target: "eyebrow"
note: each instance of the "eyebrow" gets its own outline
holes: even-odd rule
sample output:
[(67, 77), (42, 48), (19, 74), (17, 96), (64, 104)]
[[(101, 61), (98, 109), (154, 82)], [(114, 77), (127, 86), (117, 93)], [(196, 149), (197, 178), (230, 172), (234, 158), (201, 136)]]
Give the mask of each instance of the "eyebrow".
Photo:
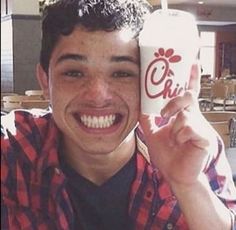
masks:
[(111, 59), (112, 62), (130, 62), (135, 64), (139, 64), (139, 61), (134, 58), (135, 57), (129, 56), (124, 55), (122, 56), (112, 56)]
[[(88, 58), (86, 56), (79, 54), (67, 53), (69, 54), (64, 54), (59, 57), (56, 62), (56, 64), (60, 63), (64, 61), (70, 60), (79, 61), (88, 61)], [(130, 62), (135, 64), (139, 64), (139, 61), (135, 58), (131, 56), (125, 55), (118, 55), (116, 56), (111, 56), (110, 61), (113, 62)]]
[(57, 59), (56, 64), (60, 63), (64, 61), (70, 60), (79, 61), (87, 61), (87, 58), (83, 55), (77, 54), (73, 54), (70, 53), (62, 55)]

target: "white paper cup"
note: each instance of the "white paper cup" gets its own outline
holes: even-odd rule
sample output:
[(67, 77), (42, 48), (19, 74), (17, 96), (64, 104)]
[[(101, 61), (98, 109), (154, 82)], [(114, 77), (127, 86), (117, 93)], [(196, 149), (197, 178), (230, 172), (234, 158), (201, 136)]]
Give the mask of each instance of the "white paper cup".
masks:
[(155, 10), (144, 23), (144, 27), (140, 34), (139, 40), (141, 64), (141, 113), (146, 114), (160, 116), (160, 111), (169, 100), (184, 92), (188, 87), (191, 68), (196, 59), (197, 54), (199, 47), (199, 40), (197, 26), (194, 17), (190, 13), (183, 11), (171, 9), (166, 10)]

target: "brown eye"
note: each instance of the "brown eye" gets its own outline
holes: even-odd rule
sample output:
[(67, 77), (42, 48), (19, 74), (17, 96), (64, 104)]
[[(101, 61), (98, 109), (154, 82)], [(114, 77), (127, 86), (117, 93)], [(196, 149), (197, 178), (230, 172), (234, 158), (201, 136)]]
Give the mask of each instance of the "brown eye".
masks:
[(118, 78), (123, 78), (130, 77), (134, 76), (134, 74), (129, 72), (123, 71), (118, 71), (113, 73), (113, 77)]
[(66, 71), (62, 74), (68, 77), (75, 78), (79, 78), (83, 76), (83, 73), (81, 71), (73, 70), (69, 70), (71, 71)]

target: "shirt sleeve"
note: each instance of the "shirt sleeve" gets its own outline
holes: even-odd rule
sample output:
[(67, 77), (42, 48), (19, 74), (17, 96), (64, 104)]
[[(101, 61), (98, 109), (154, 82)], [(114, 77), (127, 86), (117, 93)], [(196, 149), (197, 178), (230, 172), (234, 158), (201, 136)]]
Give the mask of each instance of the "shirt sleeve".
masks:
[(206, 174), (208, 178), (211, 188), (217, 196), (225, 205), (230, 210), (231, 214), (232, 226), (232, 230), (236, 230), (236, 225), (235, 227), (236, 221), (235, 222), (236, 216), (236, 189), (233, 180), (232, 171), (230, 167), (229, 163), (226, 157), (225, 148), (223, 143), (221, 139), (219, 137), (218, 142), (218, 152), (217, 152), (212, 156), (210, 161), (208, 162), (208, 166), (205, 171)]
[(9, 169), (6, 159), (6, 151), (4, 151), (7, 146), (6, 141), (1, 140), (1, 229), (8, 230), (16, 230), (21, 229), (17, 220), (15, 217), (14, 213), (16, 210), (16, 205), (14, 201), (9, 197), (10, 192), (8, 188), (7, 184), (11, 184), (11, 185), (15, 184), (13, 181), (12, 176)]

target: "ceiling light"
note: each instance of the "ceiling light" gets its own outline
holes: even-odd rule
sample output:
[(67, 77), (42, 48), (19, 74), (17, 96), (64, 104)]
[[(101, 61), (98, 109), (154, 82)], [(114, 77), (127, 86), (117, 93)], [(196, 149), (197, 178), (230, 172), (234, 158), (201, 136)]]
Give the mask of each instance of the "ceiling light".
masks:
[(198, 4), (204, 4), (204, 2), (202, 1), (198, 1)]

